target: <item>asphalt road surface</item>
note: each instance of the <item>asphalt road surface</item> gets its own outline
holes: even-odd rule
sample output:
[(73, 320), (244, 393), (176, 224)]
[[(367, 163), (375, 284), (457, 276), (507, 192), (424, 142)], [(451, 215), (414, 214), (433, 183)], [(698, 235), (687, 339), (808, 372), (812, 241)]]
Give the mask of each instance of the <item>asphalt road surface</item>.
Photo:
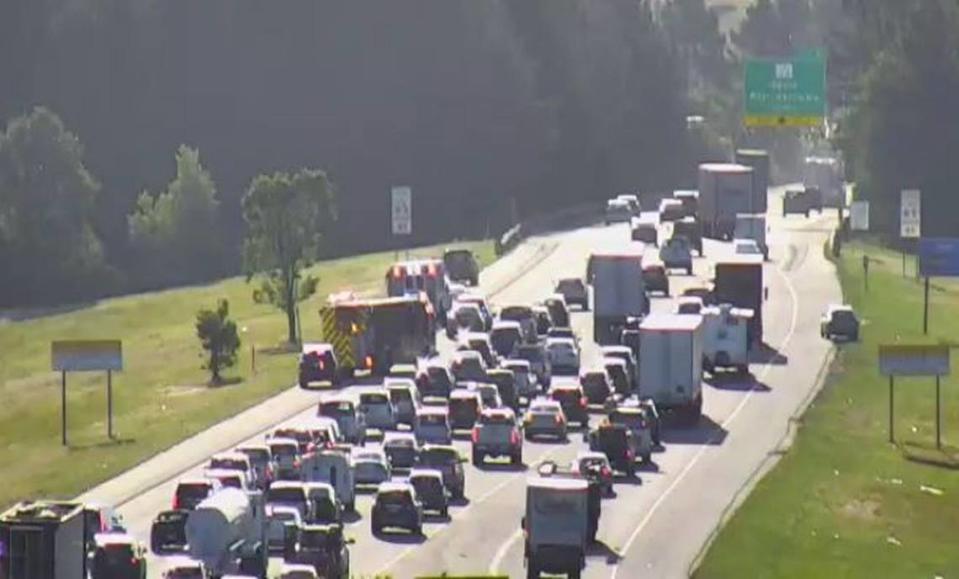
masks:
[[(772, 194), (769, 217), (770, 259), (763, 274), (769, 297), (764, 310), (766, 348), (752, 356), (751, 377), (704, 385), (704, 417), (697, 428), (665, 428), (662, 448), (635, 480), (617, 479), (615, 497), (604, 500), (597, 544), (590, 549), (584, 577), (685, 577), (694, 558), (741, 487), (779, 442), (792, 416), (815, 387), (830, 345), (819, 337), (818, 321), (827, 304), (842, 300), (835, 272), (823, 253), (823, 245), (836, 221), (834, 215), (779, 218), (780, 197)], [(423, 538), (399, 534), (373, 538), (368, 521), (373, 497), (360, 494), (357, 503), (358, 515), (347, 517), (347, 534), (357, 541), (351, 548), (352, 573), (359, 576), (387, 572), (400, 579), (425, 574), (478, 574), (497, 572), (514, 577), (524, 576), (522, 536), (519, 529), (525, 498), (525, 480), (544, 458), (567, 464), (585, 445), (576, 432), (567, 443), (524, 442), (524, 467), (491, 464), (481, 468), (466, 465), (466, 500), (453, 506), (449, 520), (427, 518)], [(557, 278), (584, 275), (587, 256), (595, 249), (622, 247), (630, 239), (626, 224), (590, 227), (537, 237), (526, 243), (539, 244), (540, 251), (490, 297), (494, 305), (527, 304), (546, 298)], [(150, 523), (157, 512), (170, 508), (175, 484), (174, 478), (134, 497), (119, 507), (130, 531), (148, 543)], [(712, 260), (732, 252), (729, 244), (705, 240), (705, 257), (695, 259), (693, 276), (671, 275), (671, 293), (677, 296), (684, 287), (712, 277)], [(592, 314), (573, 311), (572, 324), (584, 343), (583, 365), (598, 362), (597, 348), (592, 342)], [(653, 311), (671, 311), (673, 298), (653, 298)], [(163, 567), (162, 557), (150, 561), (150, 577), (159, 577)], [(467, 457), (469, 441), (461, 439), (454, 442)], [(449, 354), (451, 343), (440, 337), (441, 352)], [(181, 475), (199, 474), (200, 468), (192, 468)], [(303, 394), (319, 400), (323, 393)], [(314, 415), (313, 407), (301, 415)]]

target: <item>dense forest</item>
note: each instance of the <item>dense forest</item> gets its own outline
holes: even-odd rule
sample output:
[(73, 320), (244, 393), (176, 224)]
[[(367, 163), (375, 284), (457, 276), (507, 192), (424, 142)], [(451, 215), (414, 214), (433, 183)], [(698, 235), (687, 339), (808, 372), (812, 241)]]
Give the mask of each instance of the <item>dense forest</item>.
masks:
[[(244, 271), (243, 246), (249, 231), (242, 204), (258, 175), (318, 169), (329, 183), (332, 219), (313, 249), (320, 257), (498, 233), (520, 218), (625, 191), (667, 190), (689, 184), (697, 161), (727, 158), (734, 145), (765, 145), (776, 152), (777, 165), (794, 171), (804, 151), (824, 143), (821, 135), (745, 132), (739, 126), (742, 57), (787, 55), (810, 48), (827, 49), (837, 131), (831, 136), (846, 156), (848, 171), (880, 209), (879, 222), (892, 210), (884, 205), (903, 182), (924, 187), (933, 199), (959, 168), (943, 160), (959, 141), (957, 64), (956, 0), (756, 0), (738, 31), (721, 34), (717, 14), (702, 0), (383, 0), (259, 2), (244, 0), (5, 0), (0, 5), (0, 194), (0, 307), (48, 304), (206, 280)], [(398, 241), (389, 234), (389, 190), (399, 184), (414, 190), (414, 235)], [(955, 229), (956, 213), (930, 215)], [(689, 116), (704, 117), (707, 127), (690, 128)]]

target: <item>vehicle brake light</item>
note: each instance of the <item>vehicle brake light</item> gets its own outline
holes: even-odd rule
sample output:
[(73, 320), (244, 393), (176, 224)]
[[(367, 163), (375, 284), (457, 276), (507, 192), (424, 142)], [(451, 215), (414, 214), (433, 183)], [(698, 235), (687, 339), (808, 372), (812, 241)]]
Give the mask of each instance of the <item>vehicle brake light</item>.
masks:
[(320, 360), (319, 363), (319, 368), (320, 370), (324, 370), (325, 368), (325, 362), (322, 360)]
[(428, 267), (428, 275), (434, 278), (437, 274), (437, 270), (436, 265), (431, 263)]
[(402, 270), (400, 266), (394, 266), (392, 273), (394, 278), (398, 278), (402, 277)]
[(371, 356), (366, 356), (365, 360), (364, 361), (367, 369), (368, 368), (372, 368), (373, 366), (373, 357)]
[(479, 429), (478, 427), (474, 427), (471, 434), (471, 438), (473, 443), (477, 443), (479, 438)]
[(175, 495), (174, 498), (172, 507), (175, 511), (176, 510), (180, 509), (180, 499), (178, 495)]
[(607, 477), (605, 476), (610, 476), (611, 472), (609, 468), (607, 466), (603, 466), (600, 471), (602, 476)]
[(646, 428), (648, 427), (648, 423), (646, 419), (642, 419), (640, 422), (640, 427), (645, 429)]
[(584, 408), (587, 407), (588, 403), (588, 400), (585, 396), (580, 398), (580, 406)]
[(627, 458), (631, 461), (634, 459), (635, 455), (632, 449), (627, 449), (626, 454)]
[(512, 445), (516, 445), (520, 444), (520, 436), (518, 430), (514, 429), (511, 433), (511, 443)]
[(564, 423), (564, 419), (562, 415), (557, 415), (556, 414), (555, 419), (556, 424), (562, 424)]

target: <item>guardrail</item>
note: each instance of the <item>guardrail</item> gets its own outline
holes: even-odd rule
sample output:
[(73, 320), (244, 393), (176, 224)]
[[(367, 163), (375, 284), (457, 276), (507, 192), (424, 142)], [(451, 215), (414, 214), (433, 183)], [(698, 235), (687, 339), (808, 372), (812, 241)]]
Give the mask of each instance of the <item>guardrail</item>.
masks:
[(498, 257), (507, 253), (518, 245), (529, 236), (572, 227), (591, 224), (602, 214), (603, 203), (597, 202), (591, 202), (572, 206), (553, 212), (534, 216), (513, 226), (495, 240), (495, 250)]

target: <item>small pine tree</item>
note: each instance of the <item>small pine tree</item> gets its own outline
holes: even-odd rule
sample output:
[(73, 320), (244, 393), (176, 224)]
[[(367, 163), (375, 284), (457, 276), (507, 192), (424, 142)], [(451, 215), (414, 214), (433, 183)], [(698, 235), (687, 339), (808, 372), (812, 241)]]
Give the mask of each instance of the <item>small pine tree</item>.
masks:
[(241, 343), (235, 322), (229, 319), (229, 307), (228, 300), (219, 300), (217, 310), (202, 309), (197, 312), (196, 321), (197, 335), (201, 342), (202, 347), (209, 355), (208, 359), (202, 367), (211, 371), (211, 384), (219, 384), (221, 380), (220, 370), (234, 365), (236, 361), (236, 355)]

